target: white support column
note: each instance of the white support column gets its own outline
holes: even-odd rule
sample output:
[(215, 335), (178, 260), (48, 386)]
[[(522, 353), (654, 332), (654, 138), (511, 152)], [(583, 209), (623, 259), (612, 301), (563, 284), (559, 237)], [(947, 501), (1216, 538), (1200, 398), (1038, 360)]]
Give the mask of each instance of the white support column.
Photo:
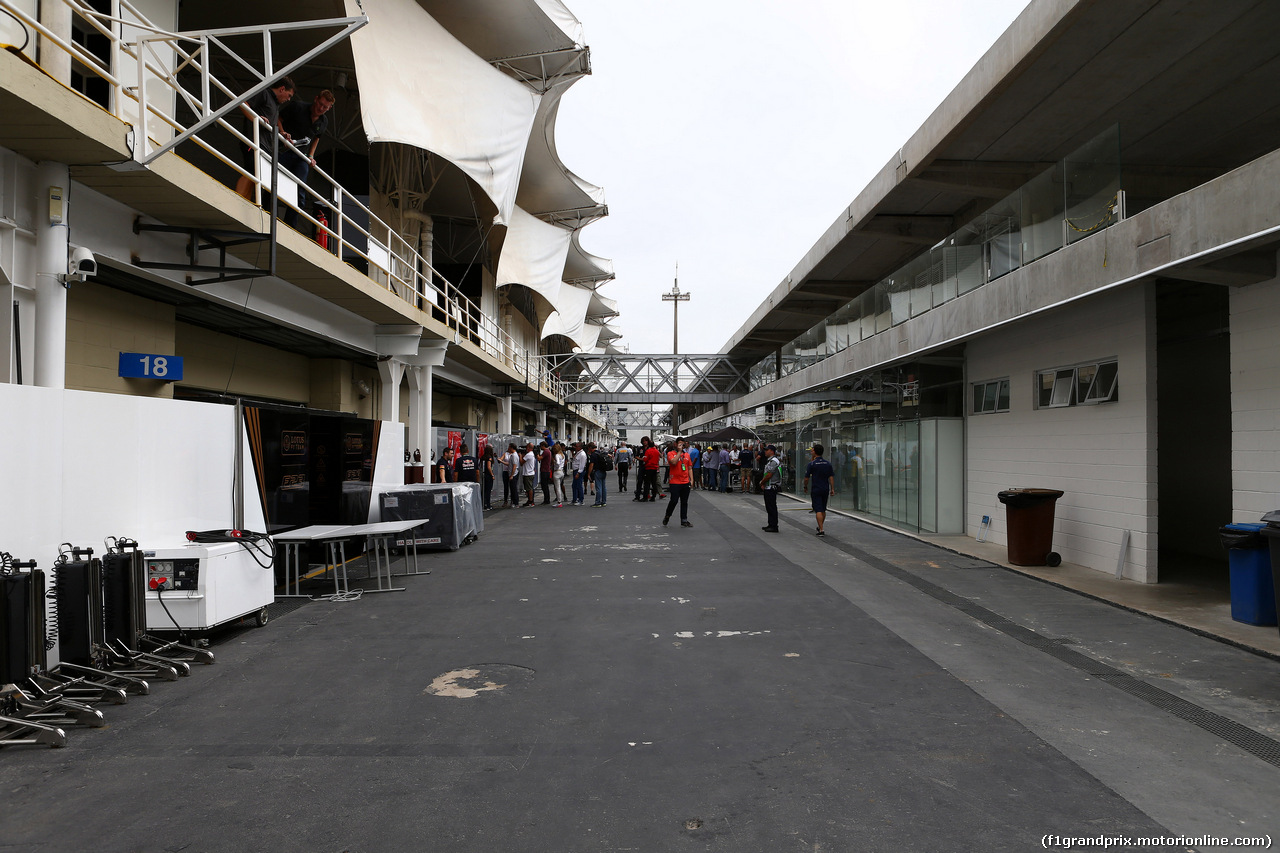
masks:
[[(423, 461), (429, 460), (433, 449), (432, 432), (433, 409), (432, 402), (434, 368), (444, 364), (448, 341), (419, 341), (417, 354), (406, 358), (413, 371), (410, 376), (410, 388), (417, 386), (413, 398), (410, 402), (410, 416), (411, 420), (410, 439), (422, 453)], [(416, 422), (414, 419), (416, 407)]]
[(409, 419), (405, 449), (409, 451), (429, 449), (427, 444), (425, 428), (430, 423), (430, 405), (429, 398), (431, 382), (431, 368), (414, 365), (408, 365), (405, 371), (410, 391), (409, 406)]
[(405, 364), (395, 358), (386, 358), (378, 362), (379, 375), (382, 381), (382, 406), (379, 419), (393, 423), (399, 421), (399, 401), (400, 385), (405, 369)]
[[(65, 164), (43, 160), (37, 167), (35, 208), (37, 212), (36, 231), (35, 357), (34, 376), (35, 385), (60, 389), (65, 387), (67, 310), (67, 290), (64, 284), (68, 261), (68, 209), (69, 171)], [(51, 204), (50, 197), (54, 190), (60, 200)]]
[[(43, 36), (39, 36), (39, 48), (38, 61), (42, 70), (54, 79), (68, 86), (71, 84), (71, 56), (62, 48)], [(67, 43), (72, 43), (72, 12), (70, 4), (62, 2), (40, 2), (39, 22), (51, 32)]]
[(510, 435), (512, 430), (513, 401), (511, 395), (498, 398), (499, 408), (499, 427), (497, 431), (501, 434)]

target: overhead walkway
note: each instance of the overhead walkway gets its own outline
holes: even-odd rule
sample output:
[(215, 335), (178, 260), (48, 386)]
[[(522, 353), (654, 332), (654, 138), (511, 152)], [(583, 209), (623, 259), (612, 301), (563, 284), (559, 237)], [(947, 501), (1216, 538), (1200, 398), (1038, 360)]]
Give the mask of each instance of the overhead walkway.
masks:
[(724, 355), (714, 354), (573, 354), (558, 365), (557, 372), (565, 384), (568, 402), (607, 404), (722, 404), (748, 390), (748, 368)]

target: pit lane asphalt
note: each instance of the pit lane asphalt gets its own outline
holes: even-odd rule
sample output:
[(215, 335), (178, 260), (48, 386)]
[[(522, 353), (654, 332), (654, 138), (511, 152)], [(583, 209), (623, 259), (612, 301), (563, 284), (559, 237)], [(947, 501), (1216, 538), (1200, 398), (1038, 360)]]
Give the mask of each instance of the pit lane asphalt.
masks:
[[(827, 538), (816, 538), (804, 505), (783, 503), (782, 533), (765, 534), (759, 497), (693, 493), (689, 528), (660, 526), (664, 503), (640, 504), (613, 493), (606, 508), (535, 508), (491, 512), (479, 542), (422, 558), (433, 574), (396, 580), (408, 590), (342, 603), (312, 602), (260, 629), (236, 633), (217, 646), (218, 663), (121, 706), (102, 706), (108, 729), (70, 729), (67, 749), (13, 748), (0, 752), (0, 850), (623, 851), (1040, 850), (1043, 836), (1275, 835), (1280, 768), (1264, 755), (1280, 729), (1280, 663), (846, 517), (829, 516)], [(1110, 673), (1118, 673), (1259, 736), (1254, 751), (1128, 690)]]

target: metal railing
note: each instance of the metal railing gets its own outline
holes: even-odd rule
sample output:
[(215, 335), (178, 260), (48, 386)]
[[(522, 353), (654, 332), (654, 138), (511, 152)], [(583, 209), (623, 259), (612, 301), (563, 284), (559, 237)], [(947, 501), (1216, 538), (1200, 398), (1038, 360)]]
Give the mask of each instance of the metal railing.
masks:
[[(133, 158), (138, 169), (180, 142), (190, 142), (253, 184), (253, 198), (260, 206), (270, 186), (271, 135), (262, 133), (265, 123), (256, 120), (245, 131), (227, 118), (240, 112), (239, 105), (300, 63), (302, 59), (276, 69), (272, 64), (271, 35), (275, 31), (343, 25), (351, 18), (259, 27), (171, 33), (154, 26), (127, 0), (119, 0), (120, 17), (100, 12), (80, 0), (54, 0), (70, 8), (74, 21), (108, 39), (109, 49), (101, 56), (51, 30), (9, 0), (0, 0), (0, 7), (44, 41), (69, 55), (77, 72), (98, 77), (111, 87), (107, 104), (85, 97), (133, 127)], [(413, 246), (322, 168), (311, 166), (307, 182), (298, 182), (286, 169), (278, 169), (278, 201), (314, 227), (316, 243), (358, 268), (372, 281), (415, 308), (425, 312), (454, 332), (454, 343), (466, 342), (522, 376), (526, 385), (563, 402), (565, 391), (545, 357), (524, 346), (432, 266)], [(216, 50), (259, 81), (245, 93), (220, 80), (212, 67)], [(260, 72), (226, 45), (225, 38), (256, 34), (263, 36), (265, 66)], [(257, 168), (251, 172), (209, 139), (214, 128), (253, 150)], [(307, 155), (282, 137), (279, 149), (308, 163)], [(136, 65), (136, 85), (121, 72), (126, 57)], [(189, 127), (177, 118), (179, 103), (197, 118)], [(121, 33), (137, 34), (137, 41), (126, 41)], [(185, 73), (196, 81), (189, 84), (179, 77)]]

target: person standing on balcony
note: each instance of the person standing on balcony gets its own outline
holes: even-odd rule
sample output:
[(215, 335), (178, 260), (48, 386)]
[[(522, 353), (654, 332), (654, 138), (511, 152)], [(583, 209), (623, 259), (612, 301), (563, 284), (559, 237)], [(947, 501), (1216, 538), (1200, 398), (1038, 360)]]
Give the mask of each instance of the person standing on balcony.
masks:
[[(286, 76), (282, 78), (273, 85), (239, 106), (248, 121), (244, 129), (244, 135), (253, 141), (253, 122), (260, 122), (280, 132), (283, 138), (287, 140), (291, 138), (282, 125), (280, 119), (280, 107), (292, 98), (296, 88), (292, 79)], [(257, 151), (243, 141), (240, 145), (242, 152), (243, 162), (247, 175), (242, 175), (237, 179), (236, 191), (245, 198), (252, 201), (254, 181), (252, 177), (257, 171)], [(260, 143), (265, 143), (270, 139), (269, 135), (264, 141), (260, 136)], [(265, 144), (265, 150), (270, 150), (270, 146)]]
[[(298, 209), (304, 209), (307, 202), (305, 189), (310, 168), (315, 165), (315, 152), (321, 138), (327, 128), (327, 114), (337, 100), (331, 90), (325, 89), (315, 96), (310, 106), (298, 100), (290, 100), (282, 104), (280, 110), (281, 125), (295, 146), (306, 151), (304, 158), (288, 148), (281, 152), (280, 164), (297, 178), (299, 185), (296, 203)], [(286, 211), (284, 221), (292, 227), (296, 227), (297, 212), (291, 209)]]

